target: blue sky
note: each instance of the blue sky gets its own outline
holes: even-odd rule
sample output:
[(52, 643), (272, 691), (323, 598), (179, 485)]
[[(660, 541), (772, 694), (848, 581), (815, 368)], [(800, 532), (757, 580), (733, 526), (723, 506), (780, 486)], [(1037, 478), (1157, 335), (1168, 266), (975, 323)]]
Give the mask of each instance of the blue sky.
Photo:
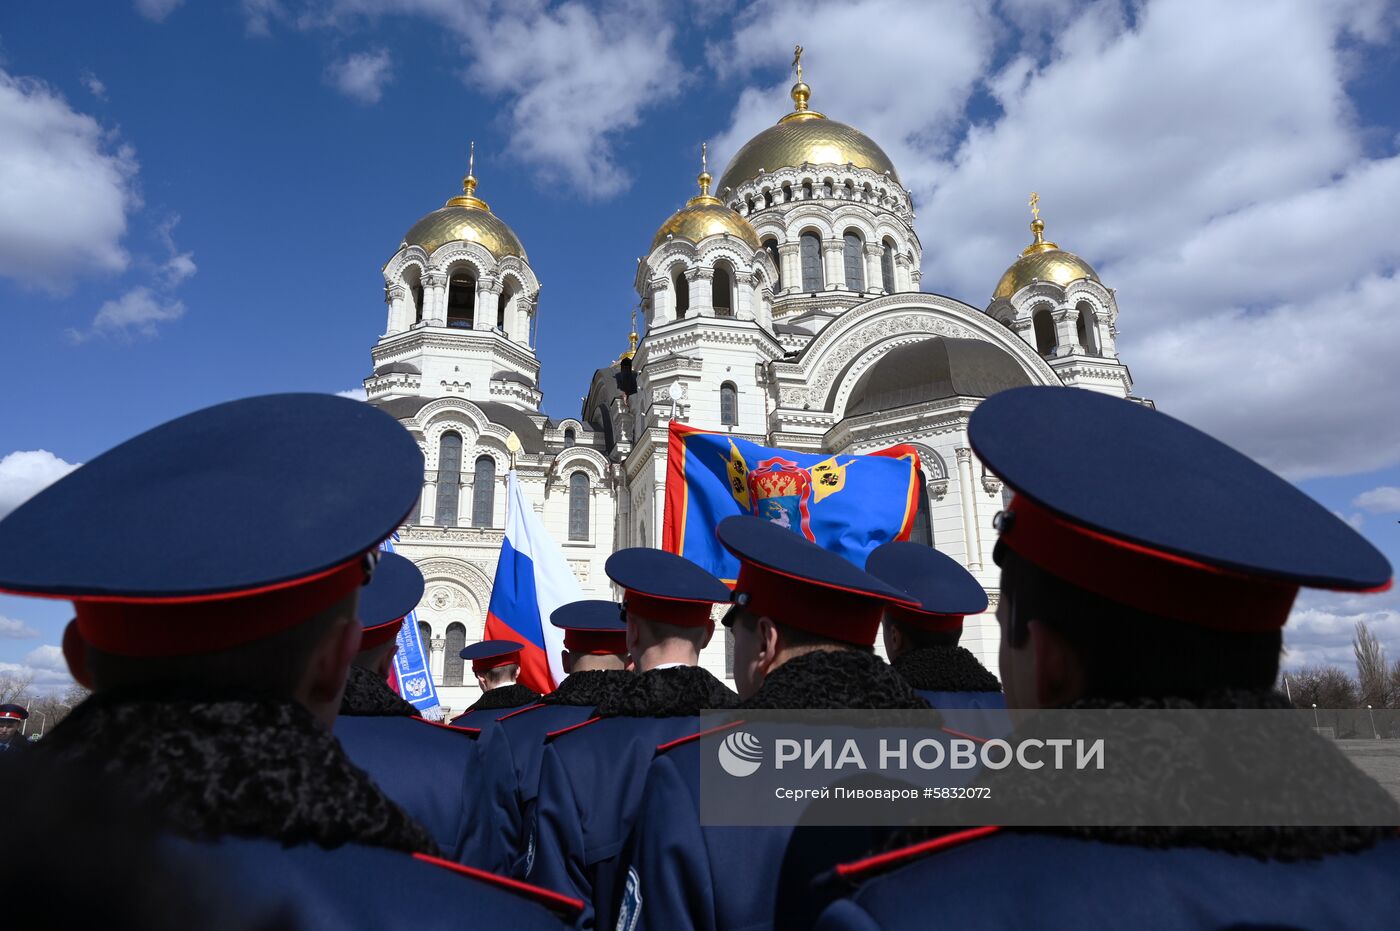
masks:
[[(479, 193), (517, 231), (543, 284), (538, 334), (547, 412), (573, 416), (592, 372), (625, 348), (635, 264), (657, 226), (692, 193), (699, 142), (709, 140), (716, 165), (785, 110), (792, 44), (802, 41), (814, 107), (869, 132), (891, 155), (914, 196), (925, 254), (923, 287), (984, 307), (996, 279), (1027, 239), (1026, 193), (1039, 190), (1050, 237), (1091, 260), (1120, 300), (1120, 350), (1144, 396), (1282, 470), (1400, 561), (1400, 370), (1395, 204), (1400, 202), (1400, 69), (1393, 3), (1074, 3), (1055, 0), (912, 4), (883, 0), (664, 3), (418, 0), (92, 0), (62, 5), (8, 3), (0, 15), (0, 298), (8, 389), (0, 394), (0, 510), (125, 437), (188, 410), (237, 396), (283, 390), (341, 391), (358, 387), (385, 319), (380, 269), (413, 221), (458, 191), (468, 140), (477, 140)], [(1400, 658), (1400, 599), (1307, 595), (1294, 618), (1290, 662), (1349, 661), (1351, 623), (1366, 618)], [(67, 606), (0, 597), (0, 660), (61, 682), (55, 647)]]

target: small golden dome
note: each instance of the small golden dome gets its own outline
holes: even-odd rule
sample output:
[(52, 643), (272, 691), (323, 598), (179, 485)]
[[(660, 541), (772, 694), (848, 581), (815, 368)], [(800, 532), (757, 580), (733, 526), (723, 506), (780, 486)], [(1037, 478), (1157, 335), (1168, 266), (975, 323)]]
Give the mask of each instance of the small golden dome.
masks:
[(1053, 282), (1063, 287), (1074, 281), (1084, 279), (1099, 280), (1097, 274), (1087, 261), (1072, 253), (1060, 249), (1057, 244), (1044, 239), (1044, 222), (1038, 218), (1038, 212), (1030, 227), (1034, 235), (1034, 241), (1022, 251), (1021, 255), (1005, 272), (995, 288), (993, 299), (1009, 298), (1023, 287), (1036, 280)]
[(735, 154), (719, 180), (718, 189), (723, 192), (758, 176), (760, 170), (770, 173), (785, 167), (798, 167), (806, 163), (817, 165), (852, 165), (882, 174), (886, 172), (898, 183), (898, 175), (888, 155), (869, 137), (849, 125), (830, 119), (808, 108), (811, 88), (801, 80), (799, 70), (799, 81), (790, 89), (795, 109), (780, 119), (778, 123), (755, 136)]
[(743, 240), (754, 252), (762, 248), (758, 235), (746, 219), (709, 193), (711, 178), (704, 164), (705, 155), (702, 148), (702, 172), (696, 177), (701, 192), (690, 199), (684, 207), (672, 215), (657, 231), (650, 248), (654, 250), (670, 236), (696, 243), (712, 235), (731, 235)]
[(449, 199), (443, 207), (430, 213), (417, 221), (404, 237), (405, 244), (419, 246), (429, 253), (449, 242), (458, 241), (475, 242), (482, 246), (498, 260), (508, 255), (516, 255), (523, 259), (527, 257), (520, 240), (507, 224), (492, 213), (488, 204), (475, 196), (477, 180), (474, 176), (474, 142), (468, 172), (463, 181), (463, 194)]

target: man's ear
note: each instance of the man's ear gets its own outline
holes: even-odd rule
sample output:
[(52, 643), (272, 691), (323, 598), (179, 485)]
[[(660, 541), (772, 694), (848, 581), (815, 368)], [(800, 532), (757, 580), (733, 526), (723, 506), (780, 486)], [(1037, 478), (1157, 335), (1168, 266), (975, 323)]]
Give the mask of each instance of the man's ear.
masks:
[(708, 621), (705, 635), (700, 645), (701, 650), (705, 649), (709, 644), (715, 633), (715, 624), (713, 620)]
[(303, 701), (328, 727), (332, 725), (341, 700), (349, 668), (358, 653), (362, 634), (361, 624), (352, 615), (335, 618), (314, 654), (304, 682), (305, 688)]
[(573, 661), (572, 654), (566, 650), (560, 652), (563, 671), (567, 674), (572, 674)]
[(1060, 707), (1084, 695), (1084, 671), (1078, 654), (1060, 633), (1039, 621), (1031, 620), (1028, 626), (1032, 652), (1035, 660), (1035, 684), (1037, 705), (1042, 708)]
[(757, 659), (759, 667), (765, 675), (775, 667), (778, 658), (780, 645), (777, 625), (768, 616), (760, 616), (757, 620), (755, 627), (755, 634), (758, 644)]
[(399, 650), (397, 642), (395, 642), (391, 648), (381, 657), (377, 665), (376, 671), (379, 677), (387, 680), (390, 672), (393, 666), (393, 662)]

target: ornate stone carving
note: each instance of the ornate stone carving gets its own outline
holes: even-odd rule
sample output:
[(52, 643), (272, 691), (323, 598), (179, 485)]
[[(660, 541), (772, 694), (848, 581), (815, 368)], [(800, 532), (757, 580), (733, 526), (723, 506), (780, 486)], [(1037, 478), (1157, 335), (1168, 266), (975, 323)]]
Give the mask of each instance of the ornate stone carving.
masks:
[(1001, 480), (993, 475), (985, 472), (981, 477), (981, 483), (984, 490), (989, 496), (995, 496), (1001, 491), (1003, 484)]
[(949, 478), (940, 478), (931, 480), (927, 484), (928, 493), (934, 501), (940, 501), (945, 498), (949, 487)]
[(956, 447), (955, 452), (956, 458), (959, 465), (966, 464), (970, 464), (972, 452), (969, 447)]

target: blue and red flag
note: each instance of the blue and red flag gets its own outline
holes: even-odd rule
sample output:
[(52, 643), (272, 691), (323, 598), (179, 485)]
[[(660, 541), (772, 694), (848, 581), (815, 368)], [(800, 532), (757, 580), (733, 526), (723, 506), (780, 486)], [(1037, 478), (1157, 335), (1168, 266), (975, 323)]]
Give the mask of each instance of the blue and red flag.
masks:
[[(398, 647), (388, 679), (390, 686), (403, 698), (415, 707), (422, 716), (432, 719), (440, 718), (439, 703), (431, 675), (426, 645), (422, 643), (415, 612), (410, 612), (401, 625), (396, 637)], [(391, 553), (395, 552), (393, 541), (399, 539), (397, 533), (380, 544), (380, 549)]]
[(552, 691), (565, 676), (562, 666), (563, 631), (547, 622), (553, 611), (564, 604), (583, 599), (583, 594), (560, 549), (522, 493), (515, 471), (511, 469), (507, 477), (508, 504), (505, 534), (493, 585), (483, 638), (513, 640), (526, 644), (521, 657), (520, 683), (542, 694)]
[(883, 542), (907, 539), (916, 514), (919, 459), (913, 446), (901, 445), (862, 455), (809, 454), (762, 446), (728, 434), (700, 430), (673, 421), (670, 425), (662, 549), (686, 557), (731, 585), (737, 575), (738, 563), (717, 541), (714, 530), (723, 518), (737, 514), (752, 514), (786, 527), (863, 568), (868, 553)]

